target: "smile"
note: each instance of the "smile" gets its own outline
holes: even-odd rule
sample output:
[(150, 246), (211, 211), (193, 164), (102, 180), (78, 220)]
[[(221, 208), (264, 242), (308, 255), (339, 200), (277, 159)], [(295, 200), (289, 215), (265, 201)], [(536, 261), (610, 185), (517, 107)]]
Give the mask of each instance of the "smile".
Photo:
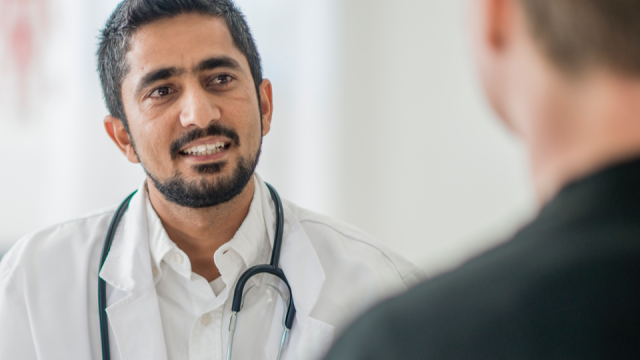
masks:
[(184, 155), (201, 156), (212, 155), (224, 150), (230, 145), (223, 142), (217, 142), (212, 144), (204, 144), (192, 147), (179, 152)]

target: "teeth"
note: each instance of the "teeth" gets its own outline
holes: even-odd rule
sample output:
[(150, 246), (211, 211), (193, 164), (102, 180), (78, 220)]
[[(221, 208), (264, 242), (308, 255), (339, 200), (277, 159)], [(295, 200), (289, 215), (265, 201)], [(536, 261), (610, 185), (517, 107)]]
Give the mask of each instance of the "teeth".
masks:
[(198, 156), (202, 156), (214, 154), (219, 152), (223, 150), (225, 146), (224, 142), (218, 142), (214, 144), (199, 145), (192, 147), (183, 151), (186, 155), (187, 154)]

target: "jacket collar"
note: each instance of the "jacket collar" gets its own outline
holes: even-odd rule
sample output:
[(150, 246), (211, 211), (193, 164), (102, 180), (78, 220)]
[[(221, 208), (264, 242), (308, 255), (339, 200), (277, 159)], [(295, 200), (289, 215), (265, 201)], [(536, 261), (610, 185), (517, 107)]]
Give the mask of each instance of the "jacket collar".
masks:
[(546, 226), (558, 226), (590, 217), (595, 218), (619, 219), (625, 217), (636, 218), (640, 217), (640, 157), (630, 159), (612, 164), (592, 174), (577, 180), (567, 185), (559, 192), (557, 196), (542, 208), (537, 224), (543, 222)]

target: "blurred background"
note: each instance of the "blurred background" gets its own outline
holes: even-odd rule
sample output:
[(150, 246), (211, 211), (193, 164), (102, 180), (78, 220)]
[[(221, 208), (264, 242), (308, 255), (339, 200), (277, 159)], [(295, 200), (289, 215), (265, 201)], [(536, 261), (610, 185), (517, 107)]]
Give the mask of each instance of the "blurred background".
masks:
[[(516, 139), (501, 125), (484, 102), (468, 49), (465, 22), (465, 0), (236, 0), (247, 16), (262, 56), (265, 76), (274, 83), (275, 111), (271, 133), (265, 138), (259, 173), (279, 190), (282, 196), (302, 206), (358, 226), (435, 275), (504, 240), (536, 213), (525, 153)], [(101, 120), (106, 115), (94, 62), (98, 33), (119, 0), (0, 0), (0, 149), (4, 155), (0, 157), (0, 253), (31, 231), (79, 216), (94, 209), (117, 204), (145, 178), (140, 166), (129, 164), (105, 134)]]

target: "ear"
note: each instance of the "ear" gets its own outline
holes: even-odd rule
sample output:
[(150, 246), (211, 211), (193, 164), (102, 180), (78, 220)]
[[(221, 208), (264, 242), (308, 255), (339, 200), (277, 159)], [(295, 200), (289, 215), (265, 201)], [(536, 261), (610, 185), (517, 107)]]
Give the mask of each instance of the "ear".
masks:
[(264, 79), (260, 86), (260, 96), (261, 98), (260, 109), (262, 117), (262, 136), (266, 136), (269, 132), (272, 118), (273, 110), (272, 83), (268, 79)]
[(510, 126), (506, 116), (505, 101), (504, 97), (508, 92), (510, 61), (513, 61), (512, 50), (516, 48), (518, 23), (518, 0), (473, 0), (469, 2), (467, 25), (469, 24), (472, 51), (481, 84), (487, 99), (496, 113)]
[(468, 11), (469, 23), (472, 27), (471, 31), (476, 45), (491, 53), (498, 53), (504, 50), (509, 44), (512, 37), (516, 5), (513, 0), (476, 0), (471, 2)]
[(127, 158), (130, 162), (134, 163), (138, 163), (140, 162), (135, 152), (129, 135), (126, 130), (122, 121), (122, 120), (109, 115), (104, 118), (104, 123), (107, 133), (116, 145)]

